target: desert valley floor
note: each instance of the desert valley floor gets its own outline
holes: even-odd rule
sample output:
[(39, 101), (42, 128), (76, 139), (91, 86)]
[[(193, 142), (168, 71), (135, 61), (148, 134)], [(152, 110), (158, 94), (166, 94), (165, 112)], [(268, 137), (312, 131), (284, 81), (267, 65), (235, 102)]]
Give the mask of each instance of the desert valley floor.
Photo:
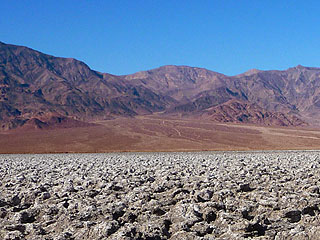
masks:
[(193, 119), (163, 118), (155, 116), (141, 116), (134, 118), (121, 118), (96, 122), (94, 126), (71, 128), (60, 128), (49, 130), (30, 129), (26, 130), (19, 129), (0, 132), (0, 153), (49, 153), (82, 152), (102, 152), (125, 151), (198, 151), (221, 150), (271, 150), (320, 149), (320, 129), (307, 127), (303, 128), (277, 127), (270, 127), (255, 125), (250, 125), (218, 123), (211, 121)]

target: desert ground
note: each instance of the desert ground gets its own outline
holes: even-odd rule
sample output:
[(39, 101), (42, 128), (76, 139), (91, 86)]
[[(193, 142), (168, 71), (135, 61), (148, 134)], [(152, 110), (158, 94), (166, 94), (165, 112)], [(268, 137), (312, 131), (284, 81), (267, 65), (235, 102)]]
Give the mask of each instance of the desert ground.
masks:
[(110, 239), (114, 240), (139, 239), (274, 239), (319, 239), (320, 233), (319, 209), (320, 205), (319, 177), (320, 173), (320, 151), (257, 151), (251, 152), (130, 153), (86, 154), (14, 154), (0, 155), (0, 239), (8, 240), (19, 239)]
[(112, 120), (107, 120), (95, 122), (96, 126), (72, 128), (59, 128), (52, 130), (40, 130), (38, 129), (25, 131), (20, 129), (0, 132), (0, 153), (47, 153), (102, 152), (143, 151), (199, 151), (222, 150), (275, 150), (320, 149), (320, 129), (308, 127), (303, 128), (277, 127), (270, 127), (255, 125), (245, 125), (237, 124), (217, 123), (208, 120), (169, 118), (163, 118), (156, 116), (142, 116), (134, 118), (120, 118)]

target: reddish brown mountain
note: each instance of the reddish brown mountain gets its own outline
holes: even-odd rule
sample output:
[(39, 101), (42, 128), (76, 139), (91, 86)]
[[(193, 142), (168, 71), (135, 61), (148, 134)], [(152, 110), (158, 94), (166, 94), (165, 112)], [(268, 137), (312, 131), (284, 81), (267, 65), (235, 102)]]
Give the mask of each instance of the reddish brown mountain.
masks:
[(253, 124), (257, 124), (269, 126), (306, 126), (305, 122), (293, 115), (290, 115), (279, 112), (273, 112), (267, 111), (255, 104), (251, 104), (247, 102), (243, 102), (235, 100), (231, 100), (224, 103), (207, 109), (202, 113), (202, 117), (218, 122), (246, 123)]
[(55, 57), (38, 52), (28, 48), (0, 43), (0, 118), (2, 129), (13, 128), (24, 123), (35, 116), (52, 113), (64, 116), (70, 116), (79, 120), (83, 120), (102, 119), (117, 116), (134, 116), (138, 114), (148, 114), (158, 111), (163, 111), (171, 102), (171, 97), (164, 97), (153, 92), (143, 86), (139, 86), (131, 84), (119, 77), (113, 75), (100, 73), (92, 70), (85, 64), (74, 59), (60, 58)]
[[(141, 84), (159, 93), (169, 94), (181, 103), (185, 100), (185, 104), (199, 106), (198, 102), (203, 102), (203, 99), (213, 98), (220, 99), (213, 101), (212, 106), (222, 102), (228, 99), (234, 99), (245, 100), (256, 104), (269, 111), (279, 111), (287, 113), (291, 113), (300, 114), (304, 117), (318, 115), (318, 109), (320, 93), (320, 68), (310, 68), (299, 66), (283, 71), (261, 71), (254, 69), (240, 75), (230, 77), (204, 69), (181, 66), (167, 66), (156, 69), (137, 73), (125, 77), (133, 82)], [(183, 107), (188, 109), (190, 107)]]
[(67, 128), (71, 128), (84, 127), (93, 126), (96, 124), (90, 123), (89, 123), (77, 120), (74, 119), (69, 117), (61, 116), (53, 114), (47, 114), (49, 115), (37, 116), (30, 119), (26, 120), (22, 127), (22, 129), (27, 129), (25, 130), (34, 129), (46, 129)]
[(133, 117), (137, 115), (158, 113), (185, 116), (195, 115), (220, 121), (254, 123), (272, 125), (300, 126), (306, 121), (310, 123), (316, 123), (320, 113), (320, 69), (299, 66), (283, 71), (268, 71), (252, 70), (236, 76), (228, 76), (201, 68), (196, 68), (184, 66), (165, 66), (155, 69), (124, 76), (117, 76), (92, 70), (84, 63), (74, 59), (55, 57), (24, 47), (0, 43), (0, 120), (2, 129), (8, 129), (24, 125), (30, 125), (43, 128), (54, 123), (41, 120), (38, 116), (51, 114), (80, 122), (113, 118), (119, 116)]

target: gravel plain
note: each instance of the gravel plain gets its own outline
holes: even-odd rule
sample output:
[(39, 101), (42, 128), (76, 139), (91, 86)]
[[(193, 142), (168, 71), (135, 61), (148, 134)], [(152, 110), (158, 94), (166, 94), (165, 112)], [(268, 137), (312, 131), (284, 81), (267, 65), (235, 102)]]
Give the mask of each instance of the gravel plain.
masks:
[(220, 152), (164, 153), (70, 154), (22, 155), (0, 155), (0, 239), (130, 239), (310, 239), (320, 239), (320, 221), (319, 217), (320, 201), (320, 151), (270, 151), (268, 152)]

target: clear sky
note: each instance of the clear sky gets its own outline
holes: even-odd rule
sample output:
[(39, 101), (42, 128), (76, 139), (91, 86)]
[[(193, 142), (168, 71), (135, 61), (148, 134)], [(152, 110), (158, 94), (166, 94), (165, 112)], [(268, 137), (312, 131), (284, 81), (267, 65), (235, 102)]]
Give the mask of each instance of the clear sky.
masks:
[(0, 41), (7, 43), (27, 46), (48, 54), (65, 57), (72, 57), (83, 61), (93, 69), (98, 71), (121, 75), (154, 68), (164, 65), (184, 65), (202, 67), (229, 75), (239, 74), (253, 68), (262, 69), (285, 69), (300, 64), (306, 66), (320, 67), (320, 1), (305, 0), (303, 1), (291, 0), (214, 0), (209, 1), (201, 0), (60, 0), (0, 0)]

